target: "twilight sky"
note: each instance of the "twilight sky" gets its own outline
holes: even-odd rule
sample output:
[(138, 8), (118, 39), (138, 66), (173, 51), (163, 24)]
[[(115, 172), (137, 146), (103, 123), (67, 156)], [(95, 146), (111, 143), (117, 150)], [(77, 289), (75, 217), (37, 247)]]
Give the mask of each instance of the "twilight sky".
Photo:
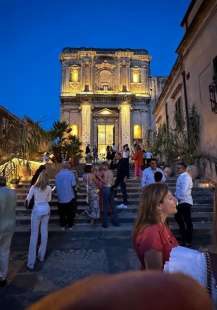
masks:
[(180, 23), (191, 0), (106, 0), (0, 0), (0, 36), (1, 40), (0, 51), (0, 104), (20, 117), (27, 115), (41, 124), (45, 128), (49, 128), (55, 120), (59, 119), (60, 69), (59, 54), (64, 47), (135, 48), (146, 48), (152, 57), (152, 75), (168, 75), (176, 57), (175, 51), (183, 34)]

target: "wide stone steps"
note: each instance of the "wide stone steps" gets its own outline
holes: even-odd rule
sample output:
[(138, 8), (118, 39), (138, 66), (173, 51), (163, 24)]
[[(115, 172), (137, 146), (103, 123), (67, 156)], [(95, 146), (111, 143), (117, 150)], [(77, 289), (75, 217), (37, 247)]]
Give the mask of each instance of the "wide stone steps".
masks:
[[(201, 203), (207, 203), (207, 204), (211, 203), (213, 199), (211, 195), (206, 195), (200, 194), (202, 195), (193, 195), (193, 198), (194, 204)], [(128, 201), (131, 202), (138, 203), (140, 200), (140, 192), (136, 193), (130, 193), (129, 190), (127, 194), (128, 196)], [(86, 194), (82, 194), (84, 195), (78, 195), (77, 199), (78, 203), (82, 204), (83, 203), (86, 201)], [(20, 195), (21, 194), (17, 195), (17, 199), (18, 203), (23, 203), (27, 195), (26, 194)], [(121, 193), (120, 192), (117, 196), (117, 199), (121, 201), (122, 197)], [(52, 197), (52, 202), (56, 203), (57, 201), (57, 197), (55, 196)]]
[[(208, 204), (212, 203), (213, 199), (211, 195), (207, 195), (202, 194), (198, 195), (192, 195), (194, 204)], [(128, 197), (128, 201), (137, 204), (140, 200), (141, 197), (140, 192), (136, 193), (131, 193), (128, 191), (127, 193)], [(86, 193), (85, 193), (77, 196), (77, 200), (78, 204), (83, 204), (86, 200)], [(25, 194), (21, 194), (17, 195), (17, 200), (18, 204), (23, 203), (26, 198), (27, 195)], [(56, 195), (52, 197), (52, 202), (55, 203), (57, 202), (57, 198)], [(121, 201), (122, 197), (121, 193), (120, 192), (117, 196), (117, 200)]]
[[(192, 207), (192, 213), (200, 213), (198, 212), (207, 213), (213, 213), (213, 207), (208, 204), (197, 204)], [(128, 204), (128, 208), (123, 210), (119, 210), (119, 212), (133, 213), (137, 213), (138, 209), (138, 204)], [(31, 212), (31, 210), (26, 210), (26, 209), (23, 205), (21, 206), (17, 206), (16, 211), (17, 214), (25, 214), (28, 212), (32, 213)], [(57, 205), (55, 204), (51, 204), (51, 214), (56, 214), (58, 211)], [(78, 205), (78, 214), (79, 214), (87, 208), (87, 207), (86, 203), (85, 205)]]
[[(74, 225), (72, 231), (62, 231), (59, 225), (49, 223), (49, 234), (56, 234), (54, 233), (63, 234), (71, 234), (73, 238), (86, 238), (91, 239), (92, 237), (94, 241), (95, 238), (99, 239), (114, 238), (128, 238), (132, 236), (133, 227), (131, 223), (122, 223), (121, 226), (117, 227), (110, 225), (106, 230), (100, 225), (96, 224), (92, 225), (88, 223), (82, 223)], [(210, 233), (212, 229), (212, 223), (206, 223), (206, 225), (203, 223), (194, 223), (194, 243), (201, 246), (202, 244), (206, 245), (210, 243), (211, 241)], [(30, 234), (30, 225), (23, 225), (17, 227), (17, 233), (26, 233)], [(179, 235), (178, 231), (178, 227), (176, 223), (171, 223), (170, 227), (175, 235), (177, 236)]]
[[(192, 218), (193, 222), (207, 223), (212, 222), (212, 215), (204, 212), (199, 212), (201, 213), (192, 213)], [(119, 217), (119, 222), (122, 223), (134, 223), (134, 222), (136, 218), (136, 213), (131, 214), (129, 213), (121, 213)], [(16, 219), (17, 225), (29, 224), (30, 222), (31, 214), (27, 213), (29, 214), (21, 215), (18, 214)], [(75, 223), (84, 223), (88, 222), (87, 216), (83, 215), (78, 215), (80, 216), (76, 216)], [(52, 215), (50, 218), (50, 223), (54, 223), (58, 224), (59, 222), (59, 218), (58, 214)], [(175, 222), (175, 218), (171, 218), (169, 223)]]
[[(90, 237), (92, 236), (96, 237), (97, 233), (101, 237), (105, 236), (123, 237), (131, 235), (134, 222), (137, 214), (141, 191), (139, 181), (132, 178), (127, 180), (128, 204), (128, 209), (122, 210), (118, 210), (118, 214), (120, 222), (120, 227), (115, 227), (110, 225), (108, 229), (102, 228), (100, 222), (94, 225), (91, 225), (88, 218), (82, 213), (87, 208), (86, 199), (86, 189), (80, 178), (77, 200), (77, 208), (78, 212), (76, 215), (75, 224), (72, 231), (73, 236), (86, 236)], [(194, 187), (192, 193), (194, 201), (194, 205), (192, 208), (192, 216), (194, 228), (194, 236), (200, 240), (204, 237), (207, 241), (211, 234), (213, 218), (213, 194), (211, 190)], [(16, 210), (17, 220), (17, 225), (16, 232), (30, 232), (31, 214), (31, 210), (26, 210), (24, 206), (24, 201), (30, 187), (28, 183), (26, 182), (17, 188), (17, 206)], [(53, 192), (51, 204), (51, 214), (49, 224), (49, 231), (53, 233), (56, 232), (61, 232), (59, 225), (59, 219), (57, 205), (57, 197), (55, 191)], [(166, 181), (171, 191), (174, 192), (175, 189), (176, 179), (172, 178)], [(174, 219), (174, 216), (170, 220), (170, 225), (175, 234), (177, 234), (178, 230), (177, 224)], [(122, 195), (119, 189), (118, 194), (114, 204), (118, 204), (122, 203)], [(51, 186), (54, 186), (54, 180), (51, 180)]]

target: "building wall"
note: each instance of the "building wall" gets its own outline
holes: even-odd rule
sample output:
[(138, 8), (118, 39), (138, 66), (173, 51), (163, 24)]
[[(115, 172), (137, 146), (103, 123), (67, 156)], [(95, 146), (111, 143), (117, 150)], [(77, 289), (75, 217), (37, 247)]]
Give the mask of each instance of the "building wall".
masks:
[[(186, 125), (186, 112), (184, 91), (183, 72), (185, 75), (188, 108), (189, 112), (194, 104), (200, 117), (200, 140), (199, 151), (203, 158), (204, 174), (209, 177), (217, 181), (217, 113), (212, 112), (210, 100), (209, 86), (213, 81), (214, 72), (213, 61), (217, 54), (217, 0), (211, 0), (209, 1), (197, 1), (191, 9), (183, 25), (187, 30), (177, 50), (178, 54), (177, 60), (172, 69), (161, 95), (154, 108), (154, 112), (157, 128), (169, 120), (169, 127), (173, 128), (174, 124), (173, 122), (175, 111), (175, 106), (178, 98), (180, 98), (182, 105), (182, 110)], [(166, 117), (166, 109), (168, 113), (168, 117)], [(216, 100), (217, 98), (217, 89), (216, 91)]]
[(216, 8), (213, 9), (201, 25), (200, 29), (195, 35), (184, 56), (184, 65), (186, 73), (190, 73), (190, 77), (187, 83), (187, 89), (189, 105), (191, 106), (194, 104), (199, 112), (201, 124), (200, 131), (201, 129), (201, 152), (205, 154), (209, 154), (212, 156), (216, 156), (217, 152), (217, 131), (217, 114), (212, 112), (209, 97), (209, 86), (212, 82), (213, 76), (213, 60), (217, 55), (217, 1), (216, 3)]
[[(182, 113), (184, 120), (186, 117), (186, 111), (184, 103), (184, 92), (182, 74), (182, 68), (180, 65), (179, 67), (175, 73), (174, 73), (172, 82), (171, 82), (170, 86), (167, 90), (160, 103), (157, 109), (158, 110), (154, 112), (155, 114), (156, 127), (157, 129), (163, 125), (164, 124), (166, 124), (168, 128), (173, 129), (174, 129), (176, 125), (174, 120), (176, 108), (176, 104), (179, 99), (181, 102), (181, 107)], [(183, 125), (183, 128), (186, 129), (186, 121)]]
[[(112, 120), (115, 124), (115, 141), (120, 147), (125, 143), (131, 144), (134, 139), (134, 125), (141, 126), (141, 133), (140, 142), (145, 143), (147, 135), (147, 130), (152, 129), (153, 123), (152, 106), (157, 97), (162, 87), (164, 78), (156, 78), (155, 80), (150, 77), (150, 64), (151, 58), (147, 51), (142, 49), (104, 49), (68, 48), (63, 50), (60, 58), (62, 65), (61, 106), (61, 120), (66, 120), (69, 124), (77, 125), (78, 129), (78, 135), (83, 143), (83, 148), (87, 143), (96, 144), (96, 127), (99, 122), (110, 123)], [(84, 110), (84, 101), (90, 105), (90, 110)], [(90, 111), (88, 116), (89, 122), (84, 111)], [(88, 125), (89, 123), (91, 128), (83, 128)], [(154, 92), (152, 93), (151, 89), (152, 83)], [(104, 109), (109, 109), (106, 113)]]
[[(128, 91), (134, 94), (142, 94), (145, 96), (149, 97), (149, 75), (150, 57), (146, 51), (141, 50), (141, 52), (137, 53), (132, 50), (128, 51), (111, 50), (105, 51), (101, 49), (94, 50), (82, 49), (81, 50), (70, 48), (68, 49), (64, 49), (61, 55), (62, 71), (62, 79), (61, 96), (72, 96), (85, 91), (85, 86), (87, 92), (101, 93), (105, 91), (116, 93)], [(133, 80), (138, 72), (138, 80)], [(106, 86), (107, 84), (107, 88), (103, 88)]]

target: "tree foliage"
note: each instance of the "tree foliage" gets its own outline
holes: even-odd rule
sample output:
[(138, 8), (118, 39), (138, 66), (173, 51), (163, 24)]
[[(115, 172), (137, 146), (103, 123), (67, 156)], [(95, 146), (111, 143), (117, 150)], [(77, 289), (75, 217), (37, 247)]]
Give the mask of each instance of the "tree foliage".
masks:
[(35, 159), (35, 155), (37, 158), (37, 154), (44, 143), (45, 147), (46, 147), (49, 141), (49, 137), (46, 131), (40, 127), (39, 123), (34, 121), (28, 117), (24, 117), (24, 119), (19, 121), (12, 119), (8, 119), (5, 123), (4, 128), (2, 128), (2, 135), (0, 135), (0, 152), (1, 158), (6, 161), (11, 158), (16, 157), (27, 159)]
[(159, 128), (157, 133), (155, 133), (152, 147), (152, 151), (161, 158), (161, 159), (169, 164), (180, 159), (184, 160), (190, 164), (194, 163), (195, 159), (199, 158), (198, 148), (200, 141), (200, 126), (199, 115), (196, 110), (195, 106), (193, 105), (190, 111), (189, 116), (189, 133), (186, 132), (184, 120), (182, 120), (182, 116), (178, 115), (178, 113), (175, 113), (174, 118), (175, 128), (167, 128), (166, 124), (164, 124)]
[(81, 143), (78, 138), (74, 135), (71, 134), (71, 129), (65, 121), (61, 122), (58, 121), (54, 122), (53, 127), (50, 132), (50, 134), (52, 138), (52, 151), (54, 155), (58, 162), (62, 162), (62, 159), (68, 160), (69, 158), (73, 158), (76, 162), (81, 156)]

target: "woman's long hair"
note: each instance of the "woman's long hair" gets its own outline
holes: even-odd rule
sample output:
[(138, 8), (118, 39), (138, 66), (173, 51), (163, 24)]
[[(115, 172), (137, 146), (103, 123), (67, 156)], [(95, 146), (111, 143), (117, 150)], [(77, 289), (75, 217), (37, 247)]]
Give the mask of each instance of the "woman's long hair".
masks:
[(46, 169), (46, 166), (45, 165), (41, 165), (36, 171), (32, 178), (31, 183), (31, 185), (34, 185), (36, 182), (41, 172)]
[(158, 208), (160, 204), (164, 199), (168, 192), (168, 188), (166, 184), (151, 184), (143, 189), (140, 200), (139, 211), (135, 223), (133, 232), (133, 236), (134, 242), (138, 232), (142, 230), (141, 229), (153, 224), (156, 224), (160, 222), (160, 214)]
[(47, 186), (49, 181), (48, 176), (45, 170), (43, 170), (39, 175), (39, 176), (34, 186), (38, 188), (43, 191), (44, 190), (45, 190)]

